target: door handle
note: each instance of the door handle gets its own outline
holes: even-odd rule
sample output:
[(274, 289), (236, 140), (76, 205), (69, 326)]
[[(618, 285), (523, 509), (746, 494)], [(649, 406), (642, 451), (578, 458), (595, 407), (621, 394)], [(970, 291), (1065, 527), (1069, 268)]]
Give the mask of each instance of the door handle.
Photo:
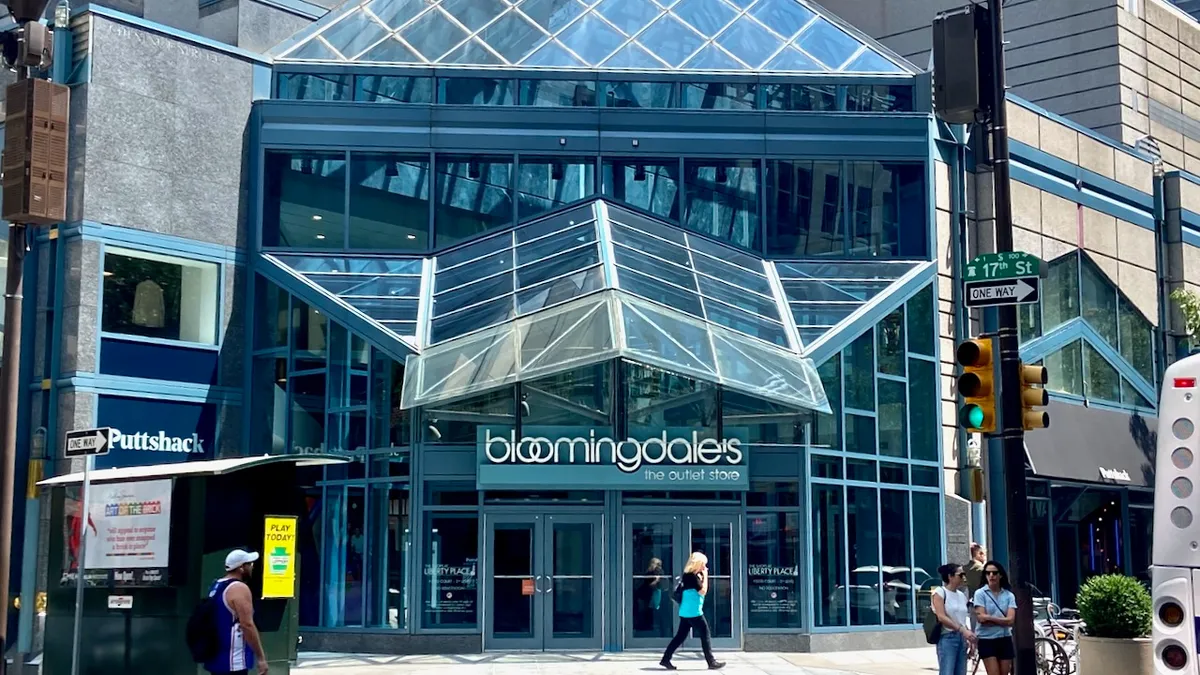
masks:
[(553, 589), (552, 577), (548, 575), (546, 576), (547, 584), (547, 588), (542, 593), (551, 593)]
[(542, 592), (540, 585), (540, 581), (543, 577), (540, 575), (535, 575), (534, 578), (535, 590), (538, 594)]

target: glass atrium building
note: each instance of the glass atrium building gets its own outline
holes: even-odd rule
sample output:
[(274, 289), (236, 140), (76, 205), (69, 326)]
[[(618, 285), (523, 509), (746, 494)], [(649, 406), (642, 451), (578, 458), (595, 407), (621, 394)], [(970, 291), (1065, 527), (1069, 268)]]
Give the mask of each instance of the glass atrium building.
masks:
[(712, 572), (708, 618), (719, 647), (806, 650), (832, 634), (871, 630), (898, 644), (916, 644), (927, 594), (945, 554), (933, 187), (937, 127), (929, 110), (929, 76), (805, 0), (353, 0), (274, 50), (273, 97), (255, 104), (251, 121), (253, 334), (246, 379), (252, 402), (243, 444), (262, 453), (333, 452), (353, 458), (348, 465), (313, 470), (305, 479), (309, 510), (301, 535), (301, 616), (306, 648), (413, 651), (661, 648), (675, 631), (670, 590), (690, 551), (705, 552)]

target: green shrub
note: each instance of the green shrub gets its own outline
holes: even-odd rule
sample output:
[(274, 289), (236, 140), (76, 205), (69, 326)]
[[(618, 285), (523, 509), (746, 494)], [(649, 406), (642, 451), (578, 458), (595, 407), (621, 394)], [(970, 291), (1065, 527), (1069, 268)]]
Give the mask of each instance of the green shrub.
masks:
[(1144, 637), (1151, 632), (1152, 612), (1152, 599), (1145, 587), (1136, 578), (1115, 574), (1092, 577), (1081, 586), (1076, 602), (1082, 619), (1086, 624), (1086, 635), (1094, 637), (1128, 639)]

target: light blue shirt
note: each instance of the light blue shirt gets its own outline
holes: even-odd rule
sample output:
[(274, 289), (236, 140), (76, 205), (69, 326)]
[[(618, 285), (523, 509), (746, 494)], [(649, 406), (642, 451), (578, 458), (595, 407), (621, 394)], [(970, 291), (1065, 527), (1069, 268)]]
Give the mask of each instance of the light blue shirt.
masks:
[[(985, 585), (976, 591), (973, 600), (974, 608), (983, 608), (985, 614), (998, 618), (1006, 618), (1009, 609), (1014, 609), (1018, 606), (1014, 594), (1008, 590), (1001, 590), (998, 595), (992, 593)], [(976, 632), (979, 639), (988, 639), (1008, 637), (1012, 635), (1012, 627), (981, 623)]]

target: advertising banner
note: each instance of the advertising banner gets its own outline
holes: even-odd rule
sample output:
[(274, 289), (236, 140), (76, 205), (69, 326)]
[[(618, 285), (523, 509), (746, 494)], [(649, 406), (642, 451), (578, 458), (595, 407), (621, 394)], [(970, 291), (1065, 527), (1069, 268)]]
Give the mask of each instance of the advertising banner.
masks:
[(478, 456), (477, 489), (539, 489), (549, 485), (572, 489), (747, 490), (749, 486), (748, 457), (740, 429), (727, 428), (723, 439), (708, 438), (693, 429), (669, 428), (652, 437), (615, 439), (603, 431), (573, 427), (524, 427), (521, 439), (511, 428), (495, 428), (480, 426), (477, 440)]
[(93, 497), (89, 499), (88, 518), (88, 541), (85, 564), (87, 568), (97, 570), (156, 568), (165, 570), (168, 566), (172, 480), (162, 480), (96, 485), (91, 488)]
[(295, 567), (297, 528), (297, 518), (293, 516), (267, 516), (264, 522), (264, 538), (262, 572), (262, 598), (293, 598), (295, 594)]

